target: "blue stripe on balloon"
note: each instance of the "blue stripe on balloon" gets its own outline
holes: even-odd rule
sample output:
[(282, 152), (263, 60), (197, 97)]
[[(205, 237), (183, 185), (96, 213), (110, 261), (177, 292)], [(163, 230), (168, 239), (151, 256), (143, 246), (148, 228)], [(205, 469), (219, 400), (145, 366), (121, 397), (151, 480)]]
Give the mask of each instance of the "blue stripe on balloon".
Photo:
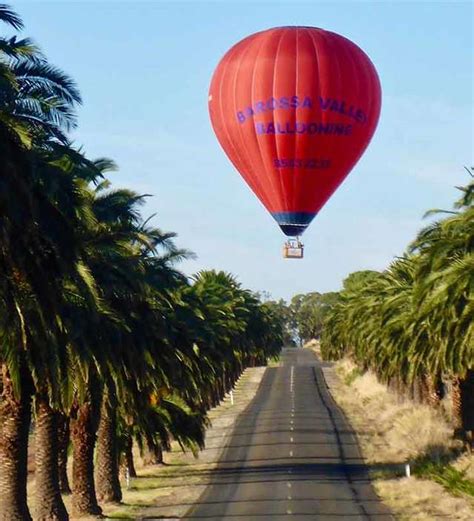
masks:
[(285, 235), (292, 237), (298, 236), (302, 234), (316, 215), (316, 213), (310, 212), (276, 212), (271, 214), (279, 225)]

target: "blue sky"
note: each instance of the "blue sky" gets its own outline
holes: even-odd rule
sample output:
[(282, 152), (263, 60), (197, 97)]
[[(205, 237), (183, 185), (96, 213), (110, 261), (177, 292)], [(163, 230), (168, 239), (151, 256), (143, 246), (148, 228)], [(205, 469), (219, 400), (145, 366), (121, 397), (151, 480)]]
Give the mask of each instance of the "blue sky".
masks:
[[(52, 61), (77, 79), (84, 101), (75, 138), (91, 157), (111, 156), (121, 169), (111, 177), (115, 184), (155, 195), (146, 203), (145, 214), (157, 213), (154, 223), (166, 230), (178, 232), (178, 244), (194, 251), (198, 258), (181, 265), (187, 274), (208, 267), (234, 272), (246, 287), (270, 292), (274, 298), (288, 298), (300, 292), (337, 290), (346, 275), (360, 269), (383, 269), (405, 247), (424, 223), (421, 215), (431, 207), (449, 208), (456, 197), (454, 186), (467, 182), (463, 166), (473, 164), (473, 7), (471, 2), (259, 2), (136, 2), (106, 1), (102, 2), (38, 1), (12, 2), (25, 21), (25, 35), (32, 36)], [(302, 262), (281, 259), (281, 248), (284, 238), (274, 221), (243, 182), (218, 145), (211, 128), (207, 110), (208, 87), (213, 70), (228, 48), (250, 33), (280, 25), (312, 25), (335, 31), (355, 41), (371, 58), (379, 72), (383, 91), (383, 108), (378, 130), (363, 158), (314, 221), (304, 236), (306, 258)]]

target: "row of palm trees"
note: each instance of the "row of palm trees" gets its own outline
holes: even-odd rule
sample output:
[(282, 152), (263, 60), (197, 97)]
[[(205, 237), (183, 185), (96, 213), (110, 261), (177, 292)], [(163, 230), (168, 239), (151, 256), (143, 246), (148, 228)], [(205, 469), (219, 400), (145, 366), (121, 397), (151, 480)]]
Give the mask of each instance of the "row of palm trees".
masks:
[[(206, 411), (220, 401), (246, 367), (262, 363), (279, 352), (283, 330), (278, 314), (225, 272), (202, 271), (189, 281), (175, 266), (190, 253), (175, 246), (174, 236), (155, 227), (139, 213), (146, 197), (127, 189), (113, 189), (106, 176), (116, 168), (109, 159), (90, 160), (68, 140), (68, 132), (77, 125), (75, 109), (82, 99), (73, 80), (52, 65), (28, 38), (0, 37), (0, 520), (31, 520), (26, 491), (28, 448), (33, 420), (35, 444), (35, 520), (65, 520), (69, 518), (61, 494), (71, 492), (67, 472), (68, 445), (72, 444), (72, 510), (75, 515), (101, 515), (100, 502), (120, 501), (119, 465), (122, 460), (133, 475), (133, 441), (151, 461), (158, 462), (173, 440), (195, 452), (203, 447)], [(0, 3), (0, 22), (17, 31), (23, 27), (20, 17), (7, 6)]]
[(448, 384), (453, 392), (456, 426), (463, 431), (474, 431), (474, 272), (474, 169), (466, 169), (472, 180), (465, 186), (457, 188), (462, 192), (452, 211), (431, 210), (428, 215), (437, 215), (438, 219), (423, 229), (402, 256), (398, 258), (383, 272), (366, 271), (354, 273), (345, 280), (344, 287), (326, 319), (321, 344), (323, 355), (330, 360), (350, 356), (362, 370), (370, 369), (391, 386), (433, 404), (441, 398)]

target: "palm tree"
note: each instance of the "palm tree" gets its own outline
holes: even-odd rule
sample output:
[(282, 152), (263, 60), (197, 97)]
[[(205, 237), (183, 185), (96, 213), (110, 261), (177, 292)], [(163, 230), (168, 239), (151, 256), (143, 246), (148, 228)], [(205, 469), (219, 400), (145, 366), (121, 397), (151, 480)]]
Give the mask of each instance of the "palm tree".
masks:
[(58, 414), (51, 408), (48, 396), (36, 394), (35, 403), (36, 408), (35, 413), (36, 418), (35, 427), (35, 477), (37, 490), (36, 495), (37, 500), (42, 502), (37, 504), (35, 515), (35, 519), (42, 520), (67, 520), (69, 517), (63, 502), (59, 485), (58, 462), (58, 448), (57, 444)]
[[(473, 365), (472, 351), (473, 325), (472, 321), (474, 277), (472, 268), (474, 247), (474, 204), (472, 196), (474, 189), (474, 181), (460, 189), (464, 194), (456, 204), (457, 212), (446, 212), (449, 216), (423, 229), (411, 246), (412, 250), (419, 253), (420, 259), (418, 278), (417, 302), (420, 306), (420, 321), (430, 318), (433, 330), (433, 336), (441, 340), (437, 351), (427, 353), (420, 344), (416, 346), (416, 352), (428, 360), (433, 370), (452, 372), (461, 374)], [(428, 215), (441, 212), (433, 209)]]
[[(200, 271), (194, 278), (193, 291), (203, 304), (200, 310), (204, 318), (204, 322), (196, 342), (201, 360), (209, 366), (201, 372), (208, 377), (204, 385), (206, 389), (207, 399), (212, 405), (216, 405), (244, 368), (259, 363), (265, 363), (266, 358), (273, 355), (281, 349), (282, 339), (282, 326), (278, 317), (269, 313), (265, 315), (261, 304), (256, 296), (243, 289), (233, 276), (224, 272)], [(266, 330), (266, 326), (271, 319), (273, 319), (271, 328)]]
[(365, 280), (363, 284), (353, 284), (355, 279), (345, 286), (325, 323), (322, 346), (323, 356), (334, 358), (349, 354), (362, 369), (372, 368), (383, 381), (395, 381), (414, 397), (419, 396), (423, 400), (435, 403), (439, 400), (438, 386), (442, 376), (448, 375), (455, 379), (455, 401), (460, 403), (460, 416), (464, 429), (474, 431), (474, 408), (469, 397), (472, 387), (474, 360), (474, 327), (472, 319), (474, 311), (474, 208), (473, 204), (474, 182), (460, 188), (462, 194), (453, 211), (430, 210), (429, 215), (443, 213), (444, 218), (431, 224), (421, 231), (404, 256), (398, 259), (384, 272)]
[[(142, 223), (138, 209), (145, 197), (126, 190), (108, 190), (108, 181), (97, 185), (91, 202), (96, 225), (86, 239), (84, 262), (97, 287), (103, 311), (97, 315), (97, 322), (91, 326), (89, 310), (80, 305), (69, 311), (72, 320), (68, 320), (72, 349), (82, 358), (77, 362), (82, 371), (76, 371), (77, 386), (86, 389), (82, 400), (78, 394), (71, 424), (71, 436), (74, 450), (73, 509), (78, 514), (98, 514), (99, 510), (92, 473), (95, 431), (99, 429), (96, 477), (98, 497), (104, 501), (119, 501), (121, 497), (118, 476), (116, 441), (117, 407), (119, 394), (122, 400), (130, 380), (134, 381), (151, 372), (156, 378), (161, 374), (156, 365), (150, 366), (146, 352), (163, 345), (161, 324), (162, 320), (155, 309), (158, 291), (163, 292), (183, 277), (169, 267), (174, 259), (182, 256), (186, 253), (175, 249), (171, 241), (173, 234), (165, 234)], [(89, 377), (101, 374), (99, 385), (94, 385)], [(156, 254), (161, 248), (166, 252), (162, 257)], [(152, 358), (160, 361), (159, 355)], [(93, 388), (100, 392), (92, 393)]]
[[(168, 449), (172, 438), (195, 452), (203, 446), (206, 408), (219, 401), (245, 366), (263, 362), (278, 350), (281, 330), (277, 317), (227, 273), (199, 273), (193, 285), (173, 266), (190, 253), (174, 247), (173, 235), (152, 227), (140, 217), (139, 208), (145, 197), (128, 190), (111, 190), (103, 175), (115, 166), (108, 160), (90, 161), (67, 140), (67, 132), (76, 125), (75, 108), (81, 99), (73, 80), (49, 64), (29, 39), (0, 38), (0, 344), (0, 487), (2, 491), (0, 519), (31, 520), (26, 500), (26, 462), (32, 398), (36, 415), (36, 518), (61, 521), (68, 518), (60, 493), (60, 480), (66, 490), (67, 421), (73, 446), (73, 511), (78, 514), (100, 515), (93, 476), (95, 436), (98, 429), (97, 464), (97, 490), (101, 501), (120, 501), (118, 476), (117, 431), (129, 432), (133, 421), (137, 439), (155, 449)], [(0, 7), (0, 20), (16, 29), (23, 27), (20, 18), (3, 3)]]
[[(74, 84), (69, 78), (47, 64), (29, 40), (4, 39), (0, 40), (0, 153), (2, 160), (0, 167), (0, 234), (1, 238), (0, 257), (0, 304), (5, 320), (2, 324), (0, 354), (2, 395), (0, 401), (0, 484), (3, 484), (2, 514), (7, 519), (30, 519), (26, 501), (26, 466), (27, 436), (31, 413), (31, 397), (34, 387), (36, 370), (40, 365), (36, 359), (37, 347), (49, 339), (51, 346), (60, 338), (57, 301), (60, 289), (55, 282), (65, 273), (75, 271), (76, 248), (64, 249), (64, 239), (74, 237), (74, 224), (65, 217), (71, 213), (44, 189), (60, 181), (66, 197), (77, 202), (78, 189), (71, 177), (66, 181), (56, 167), (54, 178), (44, 177), (47, 161), (38, 147), (50, 148), (64, 139), (63, 130), (74, 124), (73, 107), (80, 99)], [(3, 4), (0, 8), (0, 20), (16, 28), (21, 28), (21, 19)], [(47, 422), (40, 421), (40, 425), (47, 426)]]
[(69, 417), (62, 412), (57, 412), (57, 433), (58, 463), (58, 469), (59, 489), (62, 494), (70, 494), (71, 492), (67, 470), (68, 453), (70, 437)]
[[(459, 410), (459, 417), (454, 420), (464, 431), (474, 431), (474, 409), (468, 397), (472, 385), (474, 362), (474, 328), (472, 317), (474, 310), (474, 197), (474, 184), (472, 180), (467, 186), (458, 188), (462, 193), (461, 198), (454, 204), (454, 211), (431, 210), (427, 215), (444, 214), (448, 216), (423, 229), (411, 246), (412, 250), (419, 253), (420, 259), (416, 297), (416, 302), (419, 308), (417, 327), (423, 324), (429, 324), (428, 343), (418, 334), (413, 344), (412, 351), (417, 360), (425, 360), (433, 374), (446, 373), (454, 379), (454, 411)], [(467, 169), (472, 178), (472, 170)]]
[(119, 456), (118, 439), (117, 410), (118, 406), (117, 394), (113, 383), (109, 382), (104, 387), (100, 415), (100, 419), (97, 434), (97, 457), (95, 465), (95, 479), (97, 494), (99, 501), (110, 502), (121, 502), (122, 496), (119, 478)]

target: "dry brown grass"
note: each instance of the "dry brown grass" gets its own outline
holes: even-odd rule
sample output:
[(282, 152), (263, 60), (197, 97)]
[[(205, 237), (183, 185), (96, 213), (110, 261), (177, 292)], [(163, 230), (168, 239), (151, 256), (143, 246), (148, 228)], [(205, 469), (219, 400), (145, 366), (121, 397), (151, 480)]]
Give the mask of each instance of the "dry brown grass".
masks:
[[(416, 404), (407, 400), (402, 401), (377, 380), (374, 374), (368, 372), (360, 376), (356, 376), (350, 384), (351, 392), (347, 392), (348, 385), (336, 386), (333, 390), (337, 400), (348, 413), (353, 424), (360, 433), (359, 440), (368, 463), (403, 463), (426, 453), (453, 447), (452, 428), (440, 412), (424, 405)], [(345, 360), (336, 364), (335, 369), (342, 382), (351, 380), (355, 366), (350, 362)]]
[(374, 484), (376, 491), (390, 507), (398, 519), (405, 521), (461, 520), (470, 521), (474, 520), (472, 506), (463, 498), (453, 497), (446, 493), (442, 486), (431, 481), (412, 478), (402, 478), (398, 479), (376, 480)]
[(462, 455), (454, 462), (453, 466), (458, 470), (465, 473), (465, 477), (470, 480), (474, 481), (474, 455), (467, 453)]
[[(392, 477), (403, 472), (404, 464), (422, 455), (434, 455), (448, 452), (459, 446), (452, 438), (453, 430), (442, 411), (401, 399), (380, 383), (372, 373), (359, 374), (353, 364), (349, 360), (344, 360), (325, 370), (325, 376), (332, 394), (347, 416), (356, 432), (365, 460), (370, 464), (378, 464), (389, 470), (388, 476)], [(392, 510), (398, 519), (410, 521), (417, 521), (445, 519), (474, 521), (474, 505), (470, 497), (455, 497), (440, 485), (431, 481), (414, 477), (393, 479), (380, 478), (380, 474), (375, 474), (374, 485), (379, 495)], [(474, 476), (473, 456), (465, 455), (453, 465), (460, 470), (466, 470), (466, 478)]]
[(313, 339), (305, 343), (303, 347), (306, 348), (313, 350), (319, 357), (320, 355), (320, 344), (319, 340)]

